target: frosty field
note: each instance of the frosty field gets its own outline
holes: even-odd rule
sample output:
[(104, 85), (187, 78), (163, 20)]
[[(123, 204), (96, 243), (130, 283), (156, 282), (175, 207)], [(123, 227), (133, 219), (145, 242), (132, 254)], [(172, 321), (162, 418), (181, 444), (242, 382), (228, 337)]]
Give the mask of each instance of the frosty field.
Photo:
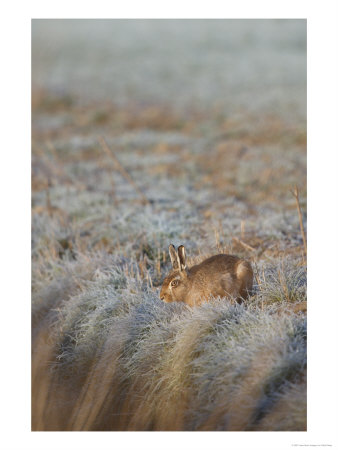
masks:
[[(291, 191), (297, 184), (303, 224), (306, 233), (306, 30), (304, 20), (234, 21), (33, 21), (32, 29), (32, 430), (165, 430), (306, 431), (306, 255), (296, 201)], [(221, 298), (192, 309), (181, 303), (165, 304), (159, 298), (160, 285), (170, 268), (168, 244), (184, 244), (192, 261), (221, 252), (239, 255), (251, 261), (255, 272), (254, 291), (246, 303), (236, 306)]]

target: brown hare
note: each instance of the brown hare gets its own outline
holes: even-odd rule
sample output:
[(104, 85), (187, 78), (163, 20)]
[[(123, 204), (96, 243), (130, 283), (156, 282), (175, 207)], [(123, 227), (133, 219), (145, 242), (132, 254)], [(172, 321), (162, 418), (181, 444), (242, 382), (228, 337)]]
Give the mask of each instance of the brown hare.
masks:
[(170, 302), (183, 302), (191, 306), (196, 306), (207, 300), (211, 297), (225, 297), (240, 302), (247, 297), (252, 288), (253, 280), (253, 272), (250, 263), (236, 256), (223, 254), (218, 254), (206, 259), (199, 264), (193, 266), (188, 268), (186, 264), (186, 255), (184, 245), (179, 246), (177, 252), (172, 243), (169, 247), (169, 253), (172, 265), (172, 269), (168, 276), (164, 279), (160, 294), (161, 301)]

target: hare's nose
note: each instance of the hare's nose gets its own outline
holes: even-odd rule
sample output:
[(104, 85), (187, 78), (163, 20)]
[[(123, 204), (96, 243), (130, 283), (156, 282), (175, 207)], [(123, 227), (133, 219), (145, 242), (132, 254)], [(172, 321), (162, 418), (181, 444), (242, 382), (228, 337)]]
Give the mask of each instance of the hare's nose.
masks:
[(164, 296), (163, 296), (159, 298), (162, 299), (160, 300), (164, 301)]

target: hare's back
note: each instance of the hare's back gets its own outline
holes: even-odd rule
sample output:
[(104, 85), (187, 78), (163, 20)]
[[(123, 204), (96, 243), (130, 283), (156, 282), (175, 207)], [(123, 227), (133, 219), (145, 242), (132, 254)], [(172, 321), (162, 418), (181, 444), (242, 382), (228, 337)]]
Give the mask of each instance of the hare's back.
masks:
[(191, 267), (190, 272), (193, 273), (197, 273), (201, 271), (219, 272), (235, 272), (237, 264), (241, 260), (237, 256), (224, 254), (219, 254), (208, 258), (203, 261), (199, 264)]

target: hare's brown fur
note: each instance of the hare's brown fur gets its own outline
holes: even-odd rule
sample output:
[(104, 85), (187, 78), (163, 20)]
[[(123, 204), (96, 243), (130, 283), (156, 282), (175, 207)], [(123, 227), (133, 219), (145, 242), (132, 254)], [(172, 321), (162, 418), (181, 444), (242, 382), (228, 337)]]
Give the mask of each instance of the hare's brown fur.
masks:
[(252, 268), (249, 262), (234, 255), (218, 254), (206, 259), (199, 264), (195, 265), (190, 268), (186, 267), (185, 250), (183, 246), (179, 247), (177, 253), (174, 246), (170, 244), (169, 251), (173, 268), (163, 282), (160, 296), (163, 301), (168, 302), (180, 301), (192, 306), (198, 305), (212, 297), (226, 297), (239, 302), (247, 298), (249, 292), (251, 291), (253, 282), (253, 273)]

